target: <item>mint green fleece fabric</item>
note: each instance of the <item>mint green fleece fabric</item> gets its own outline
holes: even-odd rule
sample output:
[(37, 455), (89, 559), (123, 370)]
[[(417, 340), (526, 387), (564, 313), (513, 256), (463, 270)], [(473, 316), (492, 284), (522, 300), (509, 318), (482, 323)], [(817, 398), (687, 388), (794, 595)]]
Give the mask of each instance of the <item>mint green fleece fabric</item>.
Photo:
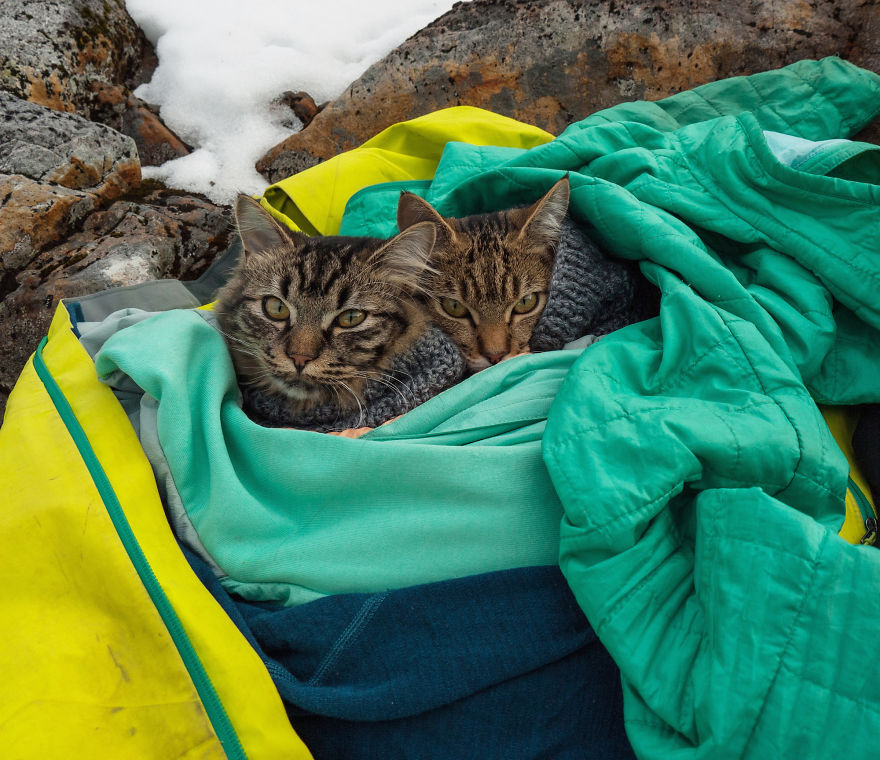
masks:
[[(660, 318), (612, 334), (585, 350), (566, 377), (550, 411), (542, 444), (544, 458), (564, 509), (559, 562), (583, 610), (622, 670), (628, 734), (639, 758), (872, 757), (880, 724), (880, 683), (871, 664), (880, 626), (880, 551), (846, 544), (836, 534), (843, 518), (847, 465), (815, 405), (880, 402), (880, 166), (872, 147), (831, 141), (790, 161), (769, 131), (818, 142), (849, 137), (880, 114), (880, 78), (834, 57), (707, 85), (655, 103), (627, 103), (590, 116), (544, 146), (487, 164), (487, 148), (474, 152), (475, 171), (468, 171), (468, 146), (454, 146), (432, 185), (417, 187), (444, 214), (460, 215), (532, 201), (568, 171), (571, 183), (571, 210), (613, 254), (636, 261), (663, 293)], [(342, 229), (389, 230), (399, 186), (362, 191), (352, 200)]]
[(484, 372), (450, 393), (441, 394), (400, 419), (359, 440), (290, 429), (263, 428), (248, 419), (241, 409), (234, 370), (221, 335), (194, 310), (165, 312), (125, 329), (110, 338), (96, 357), (96, 368), (104, 380), (115, 386), (120, 371), (156, 400), (158, 436), (183, 506), (211, 559), (225, 572), (224, 585), (246, 598), (293, 605), (333, 593), (376, 591), (519, 566), (552, 564), (557, 561), (561, 508), (542, 459), (540, 447), (548, 409), (577, 352), (561, 351), (545, 357), (526, 357), (509, 370)]

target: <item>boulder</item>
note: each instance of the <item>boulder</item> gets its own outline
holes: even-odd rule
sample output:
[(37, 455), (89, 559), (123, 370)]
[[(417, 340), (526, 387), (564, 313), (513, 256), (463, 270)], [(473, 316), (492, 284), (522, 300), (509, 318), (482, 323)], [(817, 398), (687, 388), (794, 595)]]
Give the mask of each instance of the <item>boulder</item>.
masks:
[(103, 207), (140, 183), (140, 165), (133, 140), (110, 129), (73, 114), (56, 111), (19, 99), (0, 90), (0, 259), (4, 280), (28, 266), (32, 258), (42, 250), (65, 239), (78, 229), (87, 215), (96, 209)]
[(229, 243), (230, 225), (226, 209), (213, 205), (204, 198), (168, 190), (158, 183), (142, 182), (137, 152), (133, 139), (74, 114), (57, 111), (24, 101), (0, 90), (0, 335), (0, 414), (16, 377), (47, 328), (59, 299), (166, 277), (196, 278)]
[(130, 92), (149, 78), (158, 63), (152, 46), (125, 10), (124, 0), (4, 0), (0, 22), (0, 89), (25, 100), (57, 110), (74, 113), (104, 124), (133, 137), (141, 153), (141, 164), (149, 165), (188, 153), (189, 148), (164, 126), (146, 104)]
[(143, 182), (138, 191), (86, 217), (81, 229), (57, 245), (45, 249), (12, 277), (7, 273), (0, 274), (0, 328), (4, 338), (0, 345), (0, 420), (6, 398), (26, 361), (47, 329), (60, 300), (84, 295), (117, 286), (130, 285), (166, 278), (192, 279), (201, 274), (219, 253), (229, 247), (232, 228), (227, 209), (216, 206), (203, 197), (179, 193), (154, 182)]
[(270, 150), (256, 166), (270, 183), (356, 146), (389, 125), (444, 107), (464, 104), (481, 107), (542, 127), (554, 134), (595, 111), (628, 100), (654, 100), (717, 79), (781, 67), (798, 60), (837, 54), (859, 65), (880, 72), (880, 4), (875, 2), (841, 3), (834, 0), (768, 0), (724, 5), (708, 0), (684, 3), (679, 0), (477, 0), (456, 4), (452, 10), (421, 30), (369, 69), (340, 96), (315, 115), (309, 125)]

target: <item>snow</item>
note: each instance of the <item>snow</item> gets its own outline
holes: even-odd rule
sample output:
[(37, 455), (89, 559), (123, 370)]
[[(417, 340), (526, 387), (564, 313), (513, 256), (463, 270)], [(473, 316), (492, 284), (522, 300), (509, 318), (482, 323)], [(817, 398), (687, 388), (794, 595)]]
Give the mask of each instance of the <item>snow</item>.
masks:
[(262, 0), (258, 3), (241, 0), (125, 0), (128, 12), (154, 45), (160, 61), (151, 81), (134, 91), (141, 98), (160, 107), (161, 120), (195, 150), (191, 154), (156, 167), (144, 167), (144, 176), (158, 179), (175, 188), (205, 193), (215, 203), (230, 203), (238, 192), (260, 194), (267, 184), (253, 166), (266, 151), (301, 127), (289, 109), (271, 104), (284, 91), (307, 91), (318, 104), (336, 97), (367, 68), (421, 28), (451, 8), (454, 0), (410, 0), (406, 5), (396, 0), (324, 0), (320, 3), (284, 0)]

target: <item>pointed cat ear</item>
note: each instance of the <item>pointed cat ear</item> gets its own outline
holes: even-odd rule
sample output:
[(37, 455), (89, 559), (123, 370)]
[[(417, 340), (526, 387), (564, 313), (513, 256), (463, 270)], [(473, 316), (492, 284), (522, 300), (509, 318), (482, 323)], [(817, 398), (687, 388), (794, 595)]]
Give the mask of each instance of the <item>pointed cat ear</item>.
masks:
[(419, 282), (424, 274), (435, 271), (427, 264), (437, 237), (434, 223), (420, 222), (409, 227), (390, 240), (370, 257), (370, 262), (379, 267), (386, 278), (410, 290), (419, 288)]
[(567, 176), (555, 183), (544, 196), (531, 206), (511, 212), (511, 217), (515, 224), (522, 225), (517, 237), (531, 244), (543, 246), (554, 246), (558, 240), (562, 222), (567, 212), (569, 202), (570, 188)]
[(403, 231), (412, 226), (424, 222), (432, 222), (436, 227), (437, 236), (447, 235), (450, 240), (456, 236), (454, 230), (442, 216), (426, 201), (414, 193), (402, 192), (398, 203), (397, 216), (398, 228)]
[(235, 206), (235, 216), (237, 225), (243, 244), (245, 257), (255, 254), (260, 254), (286, 245), (290, 247), (292, 232), (288, 232), (253, 198), (241, 193), (237, 198)]

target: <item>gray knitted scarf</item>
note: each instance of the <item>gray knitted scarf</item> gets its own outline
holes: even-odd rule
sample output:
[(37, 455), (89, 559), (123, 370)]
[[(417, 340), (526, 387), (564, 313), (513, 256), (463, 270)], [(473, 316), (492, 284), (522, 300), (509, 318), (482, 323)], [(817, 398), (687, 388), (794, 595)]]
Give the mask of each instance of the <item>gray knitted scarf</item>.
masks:
[(609, 258), (601, 252), (582, 227), (567, 216), (563, 222), (557, 247), (547, 304), (533, 332), (529, 347), (535, 352), (561, 349), (567, 343), (587, 334), (600, 336), (655, 315), (658, 307), (657, 292), (647, 281), (634, 263)]

